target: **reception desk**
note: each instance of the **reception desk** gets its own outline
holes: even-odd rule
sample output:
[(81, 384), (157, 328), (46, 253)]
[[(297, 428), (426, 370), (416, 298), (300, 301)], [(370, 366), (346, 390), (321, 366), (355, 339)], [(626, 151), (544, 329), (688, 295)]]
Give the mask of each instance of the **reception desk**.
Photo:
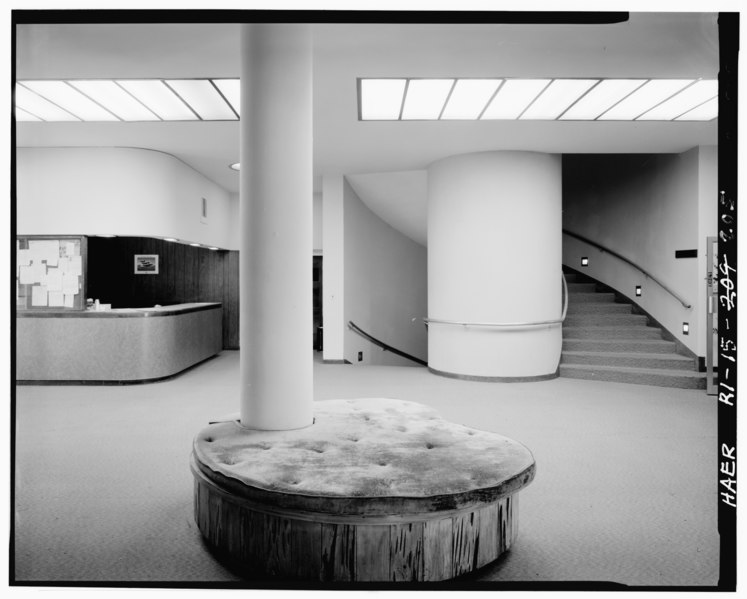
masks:
[(222, 307), (220, 303), (189, 303), (162, 307), (121, 309), (101, 311), (18, 311), (16, 321), (16, 379), (18, 383), (134, 383), (154, 381), (172, 376), (220, 352), (222, 348)]

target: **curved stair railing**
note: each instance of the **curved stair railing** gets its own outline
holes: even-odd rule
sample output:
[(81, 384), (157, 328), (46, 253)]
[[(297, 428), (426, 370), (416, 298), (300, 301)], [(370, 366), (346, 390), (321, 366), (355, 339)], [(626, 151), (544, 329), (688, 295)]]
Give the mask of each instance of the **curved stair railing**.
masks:
[(560, 318), (541, 321), (515, 322), (509, 323), (485, 322), (467, 322), (448, 320), (433, 318), (423, 318), (427, 327), (429, 323), (481, 327), (512, 328), (529, 328), (562, 324), (566, 317), (568, 305), (568, 291), (564, 273), (561, 272), (561, 278), (563, 286), (563, 306)]
[(384, 350), (400, 356), (424, 366), (427, 366), (427, 362), (423, 360), (393, 347), (365, 332), (353, 322), (349, 320), (348, 324), (351, 330), (352, 330), (372, 343), (380, 347)]
[(562, 232), (581, 241), (630, 265), (654, 282), (680, 302), (684, 307), (689, 309), (693, 306), (653, 275), (626, 257), (602, 245), (583, 236), (565, 229)]

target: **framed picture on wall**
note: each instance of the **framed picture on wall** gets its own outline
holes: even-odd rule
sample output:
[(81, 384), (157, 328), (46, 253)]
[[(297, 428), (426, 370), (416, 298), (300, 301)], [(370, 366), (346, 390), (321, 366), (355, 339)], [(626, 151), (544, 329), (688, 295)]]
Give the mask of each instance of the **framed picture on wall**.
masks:
[(158, 274), (159, 270), (159, 255), (148, 254), (146, 255), (134, 255), (134, 274)]

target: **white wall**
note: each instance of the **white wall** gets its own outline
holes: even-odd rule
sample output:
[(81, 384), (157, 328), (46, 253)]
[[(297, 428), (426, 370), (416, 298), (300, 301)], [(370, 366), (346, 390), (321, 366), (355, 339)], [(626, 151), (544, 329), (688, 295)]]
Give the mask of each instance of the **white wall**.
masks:
[[(427, 332), (422, 320), (427, 314), (427, 262), (426, 249), (403, 235), (384, 222), (366, 207), (349, 184), (344, 180), (343, 192), (344, 196), (344, 358), (355, 364), (390, 364), (411, 366), (415, 363), (383, 350), (347, 328), (347, 322), (352, 321), (367, 333), (389, 345), (423, 360), (427, 360)], [(325, 219), (325, 273), (327, 268), (328, 251)], [(358, 352), (363, 352), (363, 360), (358, 363)], [(325, 330), (328, 322), (325, 315)]]
[[(173, 237), (186, 241), (218, 246), (224, 249), (238, 249), (237, 199), (226, 191), (171, 155), (149, 150), (125, 148), (18, 148), (17, 153), (17, 234), (113, 234), (125, 236)], [(204, 196), (208, 201), (208, 217), (206, 223), (201, 222), (201, 200)]]
[(323, 251), (323, 193), (313, 193), (313, 255), (322, 255)]
[[(703, 309), (704, 281), (700, 258), (707, 235), (715, 235), (716, 189), (709, 191), (715, 184), (715, 151), (694, 148), (682, 154), (566, 156), (564, 164), (564, 228), (588, 238), (626, 257), (643, 268), (693, 306), (689, 309), (651, 280), (608, 254), (594, 250), (573, 239), (565, 237), (563, 262), (611, 286), (637, 303), (695, 354), (703, 356), (705, 320)], [(699, 258), (675, 258), (675, 250), (698, 249)], [(589, 256), (589, 266), (581, 270), (579, 266), (582, 255)], [(690, 335), (682, 335), (682, 322), (690, 323)], [(642, 297), (635, 298), (635, 285), (642, 285)]]
[(344, 311), (345, 296), (344, 279), (344, 214), (343, 210), (344, 200), (344, 183), (342, 175), (328, 175), (323, 177), (322, 206), (323, 259), (322, 274), (322, 314), (324, 331), (323, 336), (323, 360), (343, 361), (344, 357), (345, 316)]

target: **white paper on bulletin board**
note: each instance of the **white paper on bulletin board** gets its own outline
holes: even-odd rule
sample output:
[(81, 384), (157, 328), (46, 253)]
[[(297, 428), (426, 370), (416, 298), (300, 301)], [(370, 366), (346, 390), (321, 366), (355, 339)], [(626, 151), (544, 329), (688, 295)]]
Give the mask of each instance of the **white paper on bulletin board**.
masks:
[(72, 256), (68, 258), (68, 273), (78, 276), (82, 276), (82, 259), (79, 255), (77, 256)]
[(48, 291), (48, 305), (51, 307), (64, 307), (64, 294), (60, 291)]
[(20, 266), (26, 266), (30, 264), (31, 258), (31, 254), (28, 249), (19, 249), (17, 256), (17, 264)]
[(47, 289), (45, 286), (37, 285), (32, 287), (32, 298), (31, 306), (48, 306), (48, 296)]
[(66, 294), (77, 294), (79, 291), (79, 285), (78, 276), (70, 273), (62, 274), (62, 291)]
[(34, 262), (31, 266), (33, 274), (34, 283), (41, 283), (45, 282), (46, 278), (47, 270), (46, 264)]
[(19, 284), (33, 284), (35, 281), (34, 275), (35, 273), (34, 269), (30, 266), (19, 266)]
[(49, 292), (62, 292), (63, 288), (63, 275), (62, 271), (58, 268), (47, 268), (46, 285)]
[(60, 255), (60, 244), (59, 240), (29, 240), (29, 250), (38, 252), (41, 260), (47, 261), (48, 264), (52, 265), (56, 265)]
[(64, 294), (64, 307), (69, 308), (73, 308), (74, 306), (74, 299), (75, 295), (73, 294), (66, 294), (68, 293)]

